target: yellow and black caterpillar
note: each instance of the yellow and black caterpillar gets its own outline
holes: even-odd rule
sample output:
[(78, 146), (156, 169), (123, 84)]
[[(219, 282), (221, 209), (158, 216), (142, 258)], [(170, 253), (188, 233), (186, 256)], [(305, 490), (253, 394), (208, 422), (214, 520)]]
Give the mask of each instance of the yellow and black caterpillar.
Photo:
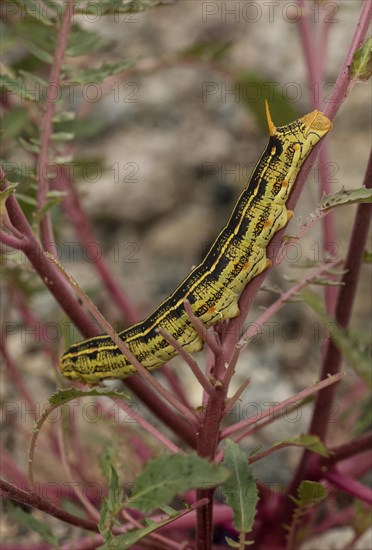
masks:
[[(271, 264), (266, 255), (266, 248), (275, 233), (285, 226), (293, 214), (286, 207), (287, 200), (303, 162), (320, 139), (326, 135), (333, 125), (320, 111), (314, 111), (283, 127), (275, 128), (266, 105), (270, 137), (267, 147), (256, 166), (248, 183), (239, 198), (227, 224), (220, 233), (204, 259), (184, 280), (176, 290), (146, 319), (119, 333), (119, 337), (128, 345), (131, 351), (149, 371), (160, 366), (176, 354), (174, 348), (156, 331), (159, 326), (171, 334), (189, 352), (201, 351), (203, 343), (184, 310), (184, 300), (188, 299), (194, 313), (207, 327), (239, 315), (238, 300), (245, 286)], [(94, 383), (106, 378), (123, 378), (133, 375), (136, 371), (107, 334), (73, 344), (62, 357), (60, 365), (63, 374), (68, 378)]]

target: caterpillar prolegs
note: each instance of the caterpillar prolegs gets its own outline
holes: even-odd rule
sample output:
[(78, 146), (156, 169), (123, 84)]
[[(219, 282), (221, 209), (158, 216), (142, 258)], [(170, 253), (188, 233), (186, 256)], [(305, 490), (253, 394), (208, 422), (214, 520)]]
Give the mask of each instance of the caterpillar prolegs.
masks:
[[(184, 299), (189, 300), (193, 312), (207, 327), (239, 315), (238, 300), (245, 286), (271, 264), (266, 255), (267, 245), (275, 234), (287, 224), (293, 213), (286, 208), (286, 203), (302, 164), (314, 147), (331, 129), (333, 123), (320, 111), (314, 111), (287, 125), (277, 128), (273, 124), (267, 104), (266, 111), (270, 135), (268, 144), (256, 166), (247, 185), (241, 194), (226, 225), (222, 230), (202, 262), (196, 266), (173, 293), (146, 319), (119, 333), (119, 337), (127, 344), (132, 352), (147, 369), (151, 370), (158, 367), (176, 355), (174, 348), (156, 331), (160, 326), (171, 335), (189, 352), (201, 351), (203, 342), (191, 323), (184, 308)], [(61, 359), (60, 366), (63, 374), (68, 378), (93, 383), (109, 378), (125, 378), (137, 372), (107, 334), (79, 342), (71, 346)]]

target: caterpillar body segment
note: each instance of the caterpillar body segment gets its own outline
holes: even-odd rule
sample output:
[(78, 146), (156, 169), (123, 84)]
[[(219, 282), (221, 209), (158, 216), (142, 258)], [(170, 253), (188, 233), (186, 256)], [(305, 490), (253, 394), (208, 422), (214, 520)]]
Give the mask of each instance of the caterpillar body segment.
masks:
[[(207, 328), (220, 321), (230, 319), (239, 315), (238, 300), (245, 286), (271, 264), (266, 255), (266, 249), (273, 236), (288, 223), (293, 214), (285, 205), (303, 163), (316, 144), (330, 131), (332, 124), (326, 116), (317, 110), (285, 126), (275, 128), (267, 106), (267, 115), (270, 137), (266, 148), (255, 168), (247, 185), (241, 194), (227, 223), (200, 264), (194, 268), (175, 291), (146, 319), (119, 333), (119, 337), (128, 345), (130, 350), (144, 366), (150, 370), (158, 367), (176, 355), (174, 348), (156, 331), (160, 326), (169, 333), (189, 352), (201, 351), (203, 342), (191, 323), (184, 309), (184, 299), (189, 300), (194, 314), (204, 323)], [(106, 334), (72, 345), (61, 358), (60, 367), (65, 377), (90, 383), (96, 383), (105, 378), (124, 378), (133, 375), (136, 370)]]

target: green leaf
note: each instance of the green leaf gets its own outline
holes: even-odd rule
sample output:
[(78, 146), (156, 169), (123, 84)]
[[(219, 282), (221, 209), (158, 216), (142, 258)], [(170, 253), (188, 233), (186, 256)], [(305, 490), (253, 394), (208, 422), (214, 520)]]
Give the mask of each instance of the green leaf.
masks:
[(212, 463), (205, 459), (201, 458), (194, 454), (187, 455), (179, 454), (170, 454), (164, 453), (159, 457), (148, 462), (143, 470), (135, 480), (135, 491), (126, 504), (129, 507), (133, 507), (138, 509), (145, 513), (150, 512), (167, 504), (173, 497), (190, 489), (204, 487), (213, 487), (223, 482), (229, 477), (230, 473), (225, 467)]
[(372, 71), (372, 36), (364, 42), (364, 43), (359, 49), (355, 51), (351, 65), (349, 69), (349, 72), (351, 79), (366, 82), (371, 77)]
[(286, 439), (274, 442), (273, 447), (283, 444), (283, 443), (303, 447), (312, 452), (324, 457), (329, 457), (330, 453), (325, 446), (318, 436), (313, 435), (309, 434), (301, 434), (300, 436), (293, 438)]
[(6, 142), (11, 139), (17, 137), (21, 133), (28, 121), (28, 114), (27, 110), (23, 107), (13, 107), (13, 108), (5, 112), (2, 121), (2, 132), (3, 130), (2, 138), (3, 146), (5, 146)]
[(226, 499), (228, 505), (232, 508), (234, 516), (234, 527), (240, 532), (249, 533), (252, 529), (257, 505), (259, 498), (256, 484), (252, 472), (252, 467), (248, 464), (246, 456), (243, 454), (238, 445), (227, 439), (223, 464), (232, 471), (232, 475), (222, 486)]
[[(66, 55), (75, 57), (93, 52), (106, 47), (110, 44), (110, 40), (102, 36), (101, 34), (83, 29), (76, 25), (74, 25), (68, 39), (68, 47), (66, 51)], [(95, 12), (99, 14), (99, 11)], [(94, 3), (95, 7), (96, 3)]]
[(117, 472), (115, 468), (111, 464), (110, 469), (109, 488), (107, 501), (109, 509), (118, 513), (122, 506), (121, 502), (119, 499), (120, 490), (119, 492), (119, 480)]
[(118, 447), (113, 444), (109, 444), (104, 450), (100, 457), (100, 464), (101, 470), (105, 478), (109, 481), (110, 475), (110, 469), (112, 465), (114, 459), (118, 453)]
[(16, 79), (12, 78), (7, 75), (0, 75), (0, 88), (6, 89), (11, 94), (15, 94), (23, 100), (32, 101), (36, 102), (39, 101), (39, 96), (36, 92), (34, 93), (26, 89), (24, 82), (20, 79)]
[(372, 516), (370, 512), (370, 507), (365, 503), (358, 499), (354, 499), (354, 511), (353, 526), (356, 534), (361, 534), (365, 532), (368, 528), (372, 527)]
[(177, 513), (177, 511), (168, 507), (167, 510), (171, 510), (171, 514), (166, 513), (171, 517), (158, 522), (153, 521), (149, 518), (145, 519), (147, 526), (127, 532), (114, 538), (109, 538), (104, 545), (100, 546), (98, 550), (127, 550), (133, 547), (137, 542), (165, 525), (169, 524), (192, 511), (192, 507)]
[(13, 194), (17, 185), (15, 184), (11, 184), (5, 189), (1, 191), (0, 192), (0, 223), (5, 226), (9, 223), (11, 223), (9, 219), (7, 210), (5, 205), (6, 201), (11, 194)]
[(71, 111), (64, 111), (57, 114), (53, 117), (53, 123), (62, 123), (70, 121), (75, 120), (76, 116), (76, 113)]
[(30, 196), (23, 193), (17, 192), (17, 199), (20, 201), (33, 207), (37, 207), (38, 205), (38, 204), (37, 200), (33, 197)]
[(328, 331), (332, 340), (349, 364), (355, 371), (365, 382), (368, 386), (372, 387), (371, 366), (370, 358), (366, 350), (361, 350), (358, 341), (343, 329), (337, 325), (335, 321), (325, 313), (323, 301), (308, 289), (304, 289), (301, 293), (304, 300), (315, 312), (318, 316), (320, 320)]
[(79, 397), (106, 396), (111, 397), (115, 397), (126, 400), (131, 399), (129, 395), (123, 392), (120, 392), (108, 389), (97, 389), (93, 388), (87, 391), (83, 391), (76, 388), (69, 388), (67, 389), (61, 389), (56, 392), (49, 397), (48, 402), (53, 406), (57, 405), (61, 405)]
[[(225, 539), (229, 547), (233, 548), (237, 548), (241, 549), (242, 548), (241, 543), (230, 538), (226, 536)], [(244, 544), (244, 546), (248, 546), (254, 544), (254, 541), (245, 541)]]
[(320, 204), (322, 210), (328, 210), (338, 206), (342, 206), (347, 204), (366, 203), (372, 203), (372, 189), (368, 189), (363, 187), (356, 189), (348, 190), (342, 187), (342, 189), (336, 193), (332, 195), (328, 195), (323, 197)]
[[(235, 94), (243, 103), (255, 116), (260, 127), (267, 133), (268, 132), (264, 101), (266, 99), (268, 100), (271, 114), (274, 124), (278, 127), (292, 120), (298, 118), (298, 112), (293, 108), (293, 104), (282, 91), (278, 91), (274, 83), (267, 82), (269, 81), (251, 72), (237, 72), (235, 79)], [(233, 86), (234, 82), (230, 84)]]
[(365, 250), (363, 259), (364, 263), (372, 263), (372, 251), (366, 250)]
[[(124, 13), (133, 14), (157, 7), (158, 6), (167, 5), (171, 4), (170, 0), (129, 0), (124, 3), (119, 3), (118, 0), (105, 0), (107, 1), (95, 2), (91, 2), (86, 5), (83, 10), (77, 6), (74, 13), (92, 14), (95, 15), (99, 14), (100, 15), (115, 14)], [(138, 22), (138, 20), (132, 19), (131, 22)]]
[(52, 26), (53, 22), (45, 16), (44, 10), (42, 4), (33, 2), (32, 0), (16, 0), (15, 3), (23, 9), (27, 14), (30, 18), (35, 19), (36, 22), (41, 23), (47, 26)]
[(51, 135), (51, 140), (56, 141), (70, 141), (74, 139), (75, 138), (75, 134), (71, 132), (56, 132)]
[(31, 143), (25, 140), (21, 137), (19, 137), (18, 140), (25, 150), (29, 152), (36, 153), (38, 154), (40, 151), (40, 146), (36, 143)]
[(112, 529), (117, 521), (117, 515), (123, 507), (123, 503), (120, 498), (119, 481), (118, 475), (116, 469), (110, 464), (108, 468), (108, 480), (109, 484), (108, 491), (108, 497), (103, 500), (99, 524), (100, 533), (104, 538), (106, 542), (111, 540), (112, 536)]
[(302, 481), (298, 490), (298, 498), (291, 497), (294, 502), (301, 508), (312, 506), (321, 502), (327, 497), (327, 491), (321, 483), (306, 480)]
[(59, 549), (59, 544), (58, 540), (53, 533), (49, 526), (45, 523), (33, 517), (32, 513), (27, 512), (18, 506), (13, 505), (9, 500), (6, 507), (9, 514), (18, 524), (20, 526), (30, 530), (34, 531), (40, 535), (43, 539), (54, 547)]
[(21, 76), (25, 79), (31, 80), (33, 82), (39, 85), (44, 89), (48, 87), (48, 85), (49, 85), (47, 81), (34, 74), (24, 70), (19, 69), (21, 70), (18, 71)]
[(103, 81), (107, 76), (118, 73), (122, 71), (127, 69), (135, 64), (136, 60), (134, 59), (130, 59), (119, 62), (113, 63), (106, 63), (102, 64), (99, 68), (88, 69), (77, 74), (72, 76), (70, 80), (75, 84), (98, 83)]
[(26, 45), (29, 51), (38, 59), (48, 64), (53, 64), (54, 60), (52, 55), (42, 48), (38, 46), (31, 42), (27, 42)]
[(42, 208), (37, 211), (34, 215), (33, 224), (34, 227), (37, 227), (40, 222), (47, 212), (53, 208), (55, 206), (61, 202), (61, 198), (60, 197), (56, 197), (51, 199), (46, 202)]

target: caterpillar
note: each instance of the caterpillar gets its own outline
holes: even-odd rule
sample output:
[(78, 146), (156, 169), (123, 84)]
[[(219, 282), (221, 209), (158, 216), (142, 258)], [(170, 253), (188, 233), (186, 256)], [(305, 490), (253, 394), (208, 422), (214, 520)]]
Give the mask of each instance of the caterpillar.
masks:
[[(184, 308), (184, 299), (189, 300), (193, 312), (207, 328), (219, 322), (239, 316), (238, 300), (245, 286), (271, 264), (266, 255), (266, 248), (273, 236), (288, 223), (294, 213), (286, 208), (286, 203), (302, 164), (314, 147), (331, 129), (332, 123), (324, 114), (316, 110), (287, 125), (276, 128), (272, 121), (268, 105), (266, 101), (266, 113), (269, 130), (269, 141), (248, 182), (241, 194), (226, 225), (222, 230), (201, 263), (197, 265), (170, 296), (158, 306), (154, 312), (144, 320), (119, 333), (119, 337), (128, 345), (130, 350), (148, 370), (156, 369), (177, 354), (174, 349), (156, 330), (161, 327), (175, 338), (181, 346), (190, 352), (200, 351), (203, 347), (203, 341), (191, 323)], [(136, 370), (121, 352), (108, 335), (101, 335), (73, 345), (62, 356), (60, 366), (62, 373), (68, 378), (94, 384), (106, 378), (125, 378), (134, 374)]]

